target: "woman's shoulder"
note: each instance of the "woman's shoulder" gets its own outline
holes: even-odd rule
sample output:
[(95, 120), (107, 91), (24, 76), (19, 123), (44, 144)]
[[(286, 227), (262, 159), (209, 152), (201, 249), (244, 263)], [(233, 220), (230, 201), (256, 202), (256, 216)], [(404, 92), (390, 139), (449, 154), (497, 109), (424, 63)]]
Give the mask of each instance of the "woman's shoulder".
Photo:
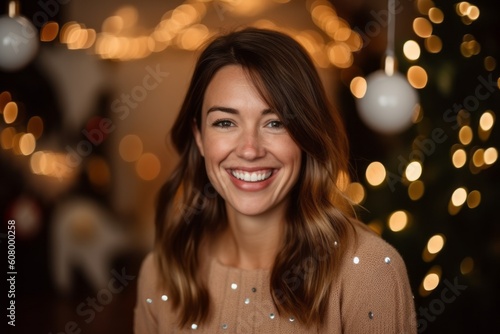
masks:
[(381, 333), (385, 332), (404, 333), (415, 333), (416, 329), (413, 296), (410, 285), (405, 264), (399, 252), (391, 245), (360, 222), (353, 222), (356, 238), (351, 238), (351, 242), (345, 251), (338, 277), (339, 283), (335, 287), (332, 296), (340, 306), (343, 324), (348, 332), (366, 332)]
[(139, 272), (138, 279), (138, 283), (139, 289), (147, 290), (151, 290), (157, 287), (158, 277), (159, 272), (157, 263), (157, 259), (155, 253), (151, 251), (151, 252), (147, 253), (142, 262)]
[(346, 250), (344, 258), (344, 262), (350, 262), (356, 265), (361, 265), (371, 267), (380, 267), (384, 268), (390, 264), (400, 267), (402, 266), (406, 273), (404, 262), (399, 252), (390, 244), (360, 221), (354, 220), (352, 224), (354, 228), (354, 233)]
[(408, 275), (405, 263), (399, 252), (390, 244), (362, 223), (354, 220), (353, 224), (355, 232), (344, 252), (339, 270), (339, 274), (338, 278), (343, 291), (349, 291), (356, 292), (363, 291), (367, 294), (378, 294), (384, 291), (399, 292), (411, 295)]

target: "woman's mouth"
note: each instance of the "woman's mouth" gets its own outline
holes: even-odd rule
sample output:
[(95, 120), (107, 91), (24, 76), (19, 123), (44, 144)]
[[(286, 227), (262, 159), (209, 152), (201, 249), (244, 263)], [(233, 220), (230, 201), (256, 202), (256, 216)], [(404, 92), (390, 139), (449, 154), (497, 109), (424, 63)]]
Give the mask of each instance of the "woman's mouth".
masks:
[(273, 170), (267, 169), (265, 170), (254, 171), (250, 172), (241, 170), (231, 170), (231, 174), (236, 178), (243, 181), (248, 182), (258, 182), (263, 181), (272, 176)]

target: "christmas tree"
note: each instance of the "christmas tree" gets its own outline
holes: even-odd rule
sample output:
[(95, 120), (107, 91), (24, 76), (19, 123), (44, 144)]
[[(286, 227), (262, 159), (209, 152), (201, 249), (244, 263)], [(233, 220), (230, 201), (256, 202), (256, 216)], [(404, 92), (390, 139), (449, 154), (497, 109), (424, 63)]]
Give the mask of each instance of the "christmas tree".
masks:
[[(500, 194), (498, 187), (500, 176), (497, 160), (499, 139), (495, 125), (500, 106), (499, 77), (497, 62), (499, 55), (497, 10), (487, 1), (471, 3), (464, 2), (435, 4), (431, 1), (417, 1), (413, 4), (418, 14), (412, 22), (398, 22), (398, 26), (411, 25), (413, 36), (405, 35), (403, 39), (397, 39), (395, 48), (399, 71), (407, 76), (413, 87), (418, 88), (420, 104), (413, 117), (414, 125), (399, 134), (383, 134), (372, 130), (362, 122), (356, 113), (345, 113), (352, 144), (352, 159), (358, 181), (350, 186), (349, 190), (354, 199), (362, 204), (359, 216), (400, 251), (406, 262), (415, 297), (419, 332), (435, 333), (448, 332), (458, 333), (487, 332), (500, 326), (496, 311), (500, 309), (497, 301), (500, 296), (500, 228), (494, 210)], [(342, 110), (352, 110), (356, 108), (351, 94), (356, 95), (351, 84), (351, 91), (346, 90)], [(364, 75), (369, 74), (380, 61), (365, 62)]]

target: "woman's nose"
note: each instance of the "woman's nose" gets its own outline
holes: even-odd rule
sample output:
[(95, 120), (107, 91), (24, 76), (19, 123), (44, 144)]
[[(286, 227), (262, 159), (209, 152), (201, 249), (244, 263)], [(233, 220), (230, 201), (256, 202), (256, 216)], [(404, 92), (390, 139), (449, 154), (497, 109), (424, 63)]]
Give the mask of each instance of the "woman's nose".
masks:
[(255, 129), (250, 131), (244, 131), (239, 138), (239, 141), (237, 149), (237, 155), (242, 158), (246, 160), (254, 160), (261, 157), (265, 155), (265, 150), (263, 146), (263, 140), (261, 135)]

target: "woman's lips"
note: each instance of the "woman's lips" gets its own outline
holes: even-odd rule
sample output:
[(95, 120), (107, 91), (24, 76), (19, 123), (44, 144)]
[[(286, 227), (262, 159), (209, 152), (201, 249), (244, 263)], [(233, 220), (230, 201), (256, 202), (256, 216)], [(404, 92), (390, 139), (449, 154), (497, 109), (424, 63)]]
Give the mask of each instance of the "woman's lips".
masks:
[(274, 170), (270, 169), (265, 169), (252, 171), (248, 171), (237, 169), (231, 169), (230, 171), (231, 175), (232, 175), (239, 180), (241, 180), (247, 182), (260, 182), (266, 180), (270, 178)]
[(237, 167), (233, 168), (226, 169), (226, 170), (230, 177), (230, 180), (235, 187), (243, 191), (248, 191), (252, 192), (259, 191), (263, 190), (270, 186), (274, 181), (279, 171), (279, 168), (265, 167), (256, 167), (252, 168), (244, 167)]

